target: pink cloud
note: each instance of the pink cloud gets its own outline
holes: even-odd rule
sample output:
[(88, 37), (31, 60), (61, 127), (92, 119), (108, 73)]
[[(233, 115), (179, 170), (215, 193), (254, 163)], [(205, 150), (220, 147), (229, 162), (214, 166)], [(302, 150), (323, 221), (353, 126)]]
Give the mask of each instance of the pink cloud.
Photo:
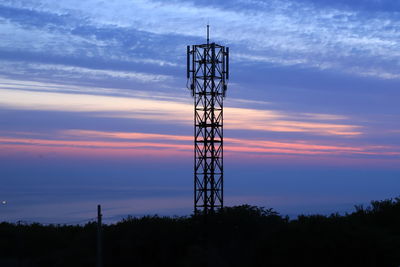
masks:
[[(63, 131), (59, 134), (60, 140), (51, 140), (32, 135), (35, 138), (27, 138), (26, 133), (20, 137), (0, 137), (0, 153), (4, 155), (17, 152), (42, 153), (57, 153), (63, 155), (74, 155), (94, 157), (130, 157), (134, 156), (154, 158), (176, 156), (191, 156), (193, 152), (192, 136), (128, 132), (116, 132), (94, 131), (72, 129)], [(234, 158), (239, 155), (244, 158), (283, 158), (300, 157), (307, 158), (311, 157), (320, 159), (324, 157), (330, 158), (337, 157), (350, 157), (354, 158), (370, 156), (375, 158), (384, 157), (395, 159), (400, 156), (400, 148), (387, 146), (353, 146), (330, 144), (321, 144), (317, 141), (300, 141), (286, 142), (233, 138), (225, 138), (224, 153)]]

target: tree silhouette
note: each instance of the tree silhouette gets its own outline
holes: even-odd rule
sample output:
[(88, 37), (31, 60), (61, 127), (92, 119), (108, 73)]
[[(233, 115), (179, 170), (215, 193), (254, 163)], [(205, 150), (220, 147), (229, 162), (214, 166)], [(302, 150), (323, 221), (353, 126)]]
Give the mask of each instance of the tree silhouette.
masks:
[[(372, 201), (369, 207), (355, 206), (355, 212), (342, 215), (335, 213), (329, 216), (319, 215), (302, 215), (292, 220), (271, 209), (247, 205), (227, 207), (204, 219), (202, 216), (176, 217), (145, 216), (141, 217), (128, 217), (115, 224), (105, 225), (103, 229), (104, 250), (104, 266), (286, 266), (400, 266), (400, 198), (380, 201)], [(96, 223), (89, 223), (83, 226), (75, 225), (12, 224), (2, 222), (0, 226), (0, 266), (35, 266), (39, 267), (54, 266), (95, 266), (96, 252)]]

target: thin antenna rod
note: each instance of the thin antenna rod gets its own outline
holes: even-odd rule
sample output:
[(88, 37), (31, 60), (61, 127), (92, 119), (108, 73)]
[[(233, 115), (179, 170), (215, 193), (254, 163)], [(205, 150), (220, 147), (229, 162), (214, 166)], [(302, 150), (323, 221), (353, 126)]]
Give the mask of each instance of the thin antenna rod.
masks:
[(207, 45), (209, 45), (209, 26), (207, 23)]

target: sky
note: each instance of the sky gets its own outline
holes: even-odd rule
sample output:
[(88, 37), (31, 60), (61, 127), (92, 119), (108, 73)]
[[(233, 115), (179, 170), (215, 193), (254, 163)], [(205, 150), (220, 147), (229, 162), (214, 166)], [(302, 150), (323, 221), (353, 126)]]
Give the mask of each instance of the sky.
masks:
[(191, 215), (193, 207), (193, 99), (186, 87), (186, 45), (205, 43), (206, 26), (209, 22), (211, 41), (230, 47), (230, 79), (224, 105), (224, 138), (225, 204), (229, 206), (247, 204), (273, 208), (284, 215), (345, 213), (352, 211), (354, 205), (399, 196), (400, 186), (400, 89), (400, 2), (396, 0), (264, 0), (195, 1), (183, 0), (163, 1), (137, 0), (99, 1), (2, 0), (0, 4), (0, 210), (0, 220), (51, 223), (72, 223), (92, 220), (96, 215), (96, 204), (102, 204), (105, 221), (112, 222), (130, 214)]

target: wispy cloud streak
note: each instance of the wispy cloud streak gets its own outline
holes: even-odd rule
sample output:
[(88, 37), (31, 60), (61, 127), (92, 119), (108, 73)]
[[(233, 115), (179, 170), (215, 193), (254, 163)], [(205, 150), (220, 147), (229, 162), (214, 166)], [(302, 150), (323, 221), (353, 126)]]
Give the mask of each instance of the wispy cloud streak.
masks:
[[(120, 97), (99, 95), (77, 94), (72, 93), (68, 94), (61, 93), (3, 89), (0, 101), (0, 107), (9, 108), (31, 110), (59, 111), (74, 112), (95, 112), (94, 116), (151, 120), (162, 122), (170, 122), (172, 117), (174, 122), (187, 125), (193, 123), (192, 110), (192, 105), (183, 102), (173, 101), (164, 101), (150, 98)], [(317, 114), (313, 116), (309, 114), (305, 115), (289, 114), (273, 110), (265, 110), (231, 107), (226, 107), (226, 129), (241, 129), (261, 131), (282, 132), (298, 132), (321, 135), (346, 136), (356, 136), (362, 134), (360, 126), (340, 123), (335, 123), (332, 120), (335, 116)], [(323, 118), (323, 116), (329, 116), (329, 122), (315, 120), (315, 118)]]
[[(62, 131), (58, 136), (65, 137), (58, 140), (40, 139), (36, 137), (32, 138), (22, 138), (0, 137), (0, 142), (5, 152), (10, 149), (34, 151), (35, 148), (57, 148), (62, 153), (64, 148), (87, 149), (92, 150), (92, 154), (96, 154), (101, 150), (111, 150), (118, 154), (118, 149), (123, 154), (141, 155), (143, 150), (147, 150), (148, 153), (157, 155), (159, 149), (171, 151), (171, 153), (181, 153), (186, 154), (192, 152), (193, 146), (189, 143), (193, 140), (193, 136), (188, 136), (161, 134), (156, 134), (133, 132), (109, 132), (71, 129)], [(232, 153), (267, 154), (272, 155), (329, 155), (333, 156), (346, 155), (393, 156), (400, 156), (400, 148), (387, 146), (355, 146), (319, 144), (311, 141), (301, 141), (285, 142), (231, 138), (225, 138), (225, 152)]]
[[(3, 33), (10, 42), (3, 44), (4, 49), (12, 49), (15, 45), (20, 49), (33, 50), (25, 44), (35, 42), (35, 51), (67, 51), (71, 54), (92, 57), (116, 58), (123, 60), (141, 59), (145, 62), (158, 64), (161, 56), (161, 61), (172, 62), (178, 56), (176, 47), (177, 43), (167, 38), (173, 34), (178, 42), (184, 38), (203, 38), (204, 30), (194, 26), (192, 18), (196, 17), (200, 21), (206, 22), (208, 14), (213, 14), (213, 38), (229, 43), (236, 48), (235, 60), (257, 61), (286, 66), (294, 65), (322, 69), (332, 69), (362, 76), (370, 76), (386, 79), (396, 79), (400, 78), (391, 70), (396, 66), (395, 61), (400, 58), (399, 41), (399, 33), (400, 25), (396, 13), (324, 6), (314, 4), (310, 1), (273, 0), (268, 2), (239, 0), (230, 5), (214, 3), (195, 3), (191, 1), (156, 1), (144, 0), (136, 1), (100, 2), (93, 0), (83, 1), (55, 1), (41, 0), (40, 3), (28, 1), (4, 1), (4, 8), (11, 8), (8, 13), (4, 11)], [(29, 19), (26, 11), (31, 12), (30, 16), (41, 16), (43, 21), (38, 23)], [(152, 58), (145, 58), (140, 50), (148, 51)], [(169, 53), (158, 53), (161, 44)], [(374, 62), (379, 68), (371, 68), (370, 62)], [(17, 19), (5, 15), (11, 12)], [(60, 40), (60, 45), (54, 44), (54, 40)], [(83, 49), (87, 49), (88, 54), (82, 54)], [(125, 37), (130, 33), (134, 38)], [(88, 25), (84, 29), (81, 24)], [(34, 38), (40, 38), (38, 43)]]

